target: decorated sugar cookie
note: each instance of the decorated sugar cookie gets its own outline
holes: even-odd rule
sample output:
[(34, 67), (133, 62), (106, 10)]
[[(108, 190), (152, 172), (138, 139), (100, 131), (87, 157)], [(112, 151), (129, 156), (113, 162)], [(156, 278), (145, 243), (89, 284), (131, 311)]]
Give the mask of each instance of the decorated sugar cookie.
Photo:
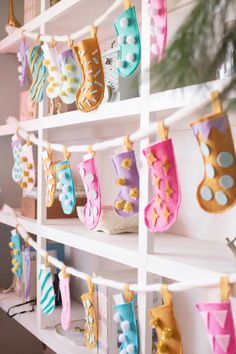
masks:
[(209, 213), (221, 213), (228, 210), (235, 205), (236, 199), (236, 160), (234, 144), (230, 126), (227, 115), (223, 112), (219, 112), (207, 117), (192, 123), (192, 128), (201, 150), (204, 164), (204, 176), (197, 190), (197, 197), (200, 207)]
[(166, 0), (150, 0), (149, 4), (151, 20), (151, 33), (152, 37), (151, 52), (156, 56), (157, 56), (159, 61), (161, 61), (163, 57), (166, 46), (167, 38), (167, 7)]
[(114, 209), (117, 214), (123, 217), (130, 217), (134, 216), (138, 213), (139, 209), (139, 176), (137, 168), (136, 160), (134, 152), (132, 149), (132, 143), (129, 149), (127, 146), (128, 151), (112, 156), (112, 160), (117, 176), (118, 177), (116, 181), (120, 189), (114, 203)]
[(14, 165), (12, 171), (12, 177), (15, 182), (20, 183), (23, 177), (23, 172), (24, 168), (23, 164), (21, 160), (22, 154), (22, 148), (24, 144), (24, 143), (23, 139), (22, 139), (16, 135), (15, 134), (12, 138), (12, 140), (11, 144), (13, 153), (14, 161)]
[(41, 294), (40, 303), (41, 309), (44, 314), (49, 315), (54, 311), (55, 307), (55, 296), (53, 284), (53, 280), (51, 270), (49, 265), (41, 264), (40, 267), (38, 277), (40, 284), (41, 290)]
[(51, 207), (53, 205), (55, 197), (56, 189), (56, 183), (57, 185), (56, 179), (56, 175), (53, 158), (52, 151), (49, 146), (49, 148), (43, 152), (43, 166), (45, 175), (46, 185), (46, 205), (47, 207)]
[(140, 62), (141, 54), (141, 50), (140, 37), (136, 15), (136, 11), (134, 6), (132, 6), (131, 1), (124, 0), (125, 10), (122, 14), (117, 17), (114, 23), (115, 28), (118, 38), (118, 42), (120, 46), (120, 52), (119, 57), (117, 61), (117, 65), (118, 71), (120, 76), (127, 77), (131, 75), (135, 71), (138, 66)]
[(43, 98), (44, 89), (44, 85), (46, 77), (46, 69), (43, 62), (44, 61), (43, 57), (43, 53), (42, 49), (40, 45), (38, 45), (28, 49), (27, 54), (28, 62), (29, 66), (32, 76), (32, 83), (30, 89), (30, 97), (33, 102), (41, 102)]
[(163, 123), (159, 123), (162, 131), (161, 135), (164, 140), (158, 143), (154, 143), (147, 148), (143, 150), (144, 155), (146, 158), (151, 173), (154, 197), (146, 207), (144, 212), (145, 216), (145, 223), (148, 229), (153, 232), (163, 232), (170, 228), (176, 220), (181, 199), (180, 189), (176, 164), (172, 140), (168, 138), (168, 130), (164, 127)]
[(62, 301), (62, 303), (61, 324), (64, 331), (68, 330), (70, 326), (71, 316), (71, 306), (70, 287), (70, 277), (65, 271), (61, 271), (59, 274), (60, 283), (59, 283)]
[(50, 48), (47, 43), (44, 43), (42, 47), (43, 52), (44, 56), (44, 64), (47, 69), (48, 73), (47, 82), (48, 80), (48, 85), (46, 91), (47, 95), (50, 99), (54, 99), (59, 96), (59, 95), (62, 90), (62, 85), (61, 78), (62, 74), (61, 69), (59, 65), (57, 52), (56, 47), (57, 46), (54, 46)]
[(82, 71), (80, 66), (77, 62), (72, 48), (69, 48), (64, 51), (61, 54), (59, 58), (60, 65), (62, 73), (60, 80), (61, 80), (62, 88), (60, 93), (60, 97), (62, 101), (66, 104), (71, 104), (75, 102), (76, 100), (76, 94), (81, 84), (82, 78)]
[(26, 191), (30, 191), (34, 188), (36, 181), (36, 176), (34, 159), (33, 154), (33, 147), (31, 142), (27, 141), (23, 147), (22, 148), (22, 153), (21, 160), (23, 167), (23, 177), (20, 184), (21, 188), (25, 190)]
[(12, 251), (12, 261), (11, 261), (13, 266), (12, 269), (12, 273), (16, 275), (17, 278), (20, 278), (22, 274), (22, 256), (21, 251), (20, 236), (15, 228), (11, 233), (11, 241), (9, 244), (10, 247)]
[[(206, 334), (208, 338), (211, 349), (213, 354), (234, 354), (236, 351), (236, 347), (235, 330), (232, 311), (231, 305), (229, 301), (229, 292), (223, 293), (223, 298), (221, 298), (221, 302), (209, 303), (201, 303), (195, 304), (202, 318), (204, 325), (206, 329)], [(226, 280), (228, 279), (222, 278), (223, 284), (228, 281)], [(225, 285), (222, 286), (225, 287)]]
[(76, 200), (74, 182), (70, 166), (69, 158), (70, 156), (65, 147), (64, 156), (64, 160), (55, 165), (55, 169), (57, 178), (57, 189), (61, 191), (62, 192), (59, 197), (63, 211), (66, 214), (71, 214), (74, 210), (76, 204)]
[(95, 348), (97, 344), (98, 338), (97, 316), (96, 314), (95, 293), (95, 288), (90, 277), (89, 276), (87, 280), (88, 288), (88, 292), (82, 295), (81, 298), (84, 307), (85, 313), (85, 329), (84, 336), (87, 347), (91, 349)]
[(133, 300), (133, 297), (129, 297), (124, 303), (120, 304), (116, 304), (114, 307), (114, 320), (118, 323), (119, 327), (119, 331), (118, 342), (120, 343), (119, 352), (121, 354), (129, 353), (138, 354), (139, 352), (139, 340), (138, 325), (137, 321), (136, 316), (135, 304)]
[(87, 202), (84, 208), (84, 221), (86, 225), (89, 229), (94, 229), (98, 224), (101, 213), (101, 195), (98, 175), (97, 173), (94, 156), (91, 155), (91, 157), (83, 161), (79, 164), (77, 168), (80, 174), (86, 193), (87, 198)]
[(79, 41), (78, 47), (74, 47), (74, 52), (78, 62), (82, 68), (83, 74), (82, 86), (78, 89), (76, 96), (76, 103), (79, 110), (85, 112), (89, 112), (97, 108), (101, 103), (103, 99), (104, 95), (105, 83), (101, 53), (97, 37), (97, 28), (92, 26), (91, 29), (91, 38)]
[(149, 310), (150, 323), (157, 333), (158, 339), (157, 349), (156, 354), (162, 353), (175, 354), (183, 354), (183, 351), (181, 335), (178, 323), (175, 316), (174, 311), (171, 295), (164, 285), (161, 292), (163, 299), (164, 305)]

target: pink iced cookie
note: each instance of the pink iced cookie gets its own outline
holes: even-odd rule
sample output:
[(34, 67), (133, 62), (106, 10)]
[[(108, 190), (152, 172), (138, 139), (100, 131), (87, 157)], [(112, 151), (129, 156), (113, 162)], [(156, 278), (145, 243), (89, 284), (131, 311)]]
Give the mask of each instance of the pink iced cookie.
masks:
[(26, 191), (31, 191), (35, 185), (36, 179), (35, 167), (33, 155), (33, 148), (31, 143), (26, 143), (22, 148), (22, 155), (21, 160), (23, 167), (23, 177), (20, 184), (21, 188), (25, 190)]
[(236, 349), (235, 332), (233, 319), (232, 314), (231, 306), (230, 302), (223, 302), (221, 303), (204, 303), (196, 304), (197, 309), (200, 313), (204, 323), (207, 330), (207, 336), (209, 340), (212, 351), (212, 353), (217, 354), (236, 354)]
[(161, 61), (164, 55), (165, 47), (166, 49), (167, 35), (167, 9), (166, 0), (150, 0), (149, 4), (151, 21), (151, 31), (152, 39), (151, 50), (154, 55), (157, 56), (159, 61)]
[(162, 232), (167, 230), (176, 220), (181, 199), (179, 183), (173, 147), (171, 138), (167, 140), (157, 143), (151, 145), (147, 148), (143, 150), (144, 156), (146, 157), (151, 173), (154, 197), (146, 207), (144, 212), (145, 216), (145, 223), (148, 229), (153, 232)]
[(62, 300), (62, 306), (61, 321), (62, 329), (66, 331), (70, 327), (71, 317), (71, 307), (70, 288), (70, 277), (65, 277), (63, 276), (63, 272), (60, 272), (59, 275), (60, 283), (59, 283)]
[(98, 224), (101, 213), (101, 195), (99, 181), (94, 158), (89, 159), (84, 161), (80, 163), (77, 167), (82, 179), (84, 187), (86, 192), (87, 198), (87, 203), (84, 209), (84, 218), (86, 226), (90, 229), (94, 229)]

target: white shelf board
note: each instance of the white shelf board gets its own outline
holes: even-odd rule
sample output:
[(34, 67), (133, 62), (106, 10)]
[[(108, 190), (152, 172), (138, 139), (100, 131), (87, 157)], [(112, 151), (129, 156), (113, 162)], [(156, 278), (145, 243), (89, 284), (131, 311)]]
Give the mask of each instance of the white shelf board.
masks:
[[(21, 216), (19, 213), (17, 216), (20, 224), (30, 233), (35, 234), (37, 234), (37, 221), (33, 219)], [(15, 223), (12, 217), (5, 214), (1, 211), (0, 212), (0, 223), (13, 227), (15, 227)]]
[[(67, 354), (69, 353), (74, 354), (78, 353), (83, 354), (88, 354), (92, 352), (85, 347), (81, 346), (66, 338), (61, 336), (56, 332), (55, 325), (60, 323), (61, 308), (56, 308), (54, 312), (49, 316), (47, 316), (47, 326), (44, 330), (37, 327), (37, 316), (36, 311), (32, 313), (27, 313), (15, 316), (14, 319), (33, 335), (50, 348), (58, 354)], [(6, 312), (8, 311), (9, 307), (20, 303), (21, 299), (14, 294), (16, 293), (9, 293), (5, 294), (0, 294), (0, 308)], [(83, 307), (79, 304), (73, 301), (72, 304), (72, 314), (71, 321), (81, 319), (84, 317)]]
[(236, 272), (236, 260), (232, 253), (226, 244), (213, 242), (171, 234), (163, 234), (155, 236), (154, 254), (147, 255), (147, 271), (178, 281), (190, 281), (194, 279), (199, 279), (215, 276), (223, 273), (228, 274)]

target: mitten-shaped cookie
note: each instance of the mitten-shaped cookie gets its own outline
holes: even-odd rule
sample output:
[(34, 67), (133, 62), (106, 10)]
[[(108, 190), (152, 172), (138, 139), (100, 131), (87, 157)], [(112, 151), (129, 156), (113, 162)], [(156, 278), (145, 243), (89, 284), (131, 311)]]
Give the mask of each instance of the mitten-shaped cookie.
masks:
[(70, 288), (70, 277), (65, 271), (61, 271), (59, 274), (60, 283), (59, 283), (62, 301), (62, 303), (61, 324), (64, 331), (68, 330), (70, 326), (71, 316), (71, 307)]
[(21, 88), (23, 86), (25, 81), (27, 68), (27, 49), (26, 44), (24, 39), (23, 39), (20, 44), (19, 49), (17, 53), (17, 58), (19, 63), (18, 67), (18, 71), (19, 75), (18, 77)]
[(192, 123), (193, 132), (198, 141), (203, 158), (204, 166), (204, 177), (197, 190), (197, 197), (200, 207), (206, 211), (212, 213), (221, 213), (231, 208), (236, 203), (236, 162), (234, 145), (230, 125), (226, 113), (217, 113)]
[(51, 272), (50, 266), (49, 266), (42, 264), (39, 271), (38, 278), (40, 282), (41, 292), (40, 304), (42, 312), (48, 315), (49, 315), (54, 311), (55, 307), (55, 296), (53, 284), (53, 280)]
[(171, 296), (166, 286), (163, 286), (161, 293), (163, 297), (164, 305), (149, 310), (150, 323), (152, 327), (156, 330), (158, 338), (157, 350), (156, 354), (164, 353), (173, 354), (183, 354), (182, 341), (178, 323), (175, 317)]
[(140, 37), (136, 15), (136, 11), (130, 0), (124, 0), (125, 10), (122, 14), (117, 17), (114, 23), (115, 28), (118, 38), (118, 42), (120, 46), (120, 52), (119, 57), (117, 61), (117, 65), (118, 71), (120, 76), (127, 77), (131, 75), (135, 71), (138, 66), (140, 62), (141, 54), (141, 50)]
[(117, 196), (114, 203), (114, 209), (117, 214), (123, 217), (131, 217), (137, 214), (139, 210), (139, 176), (137, 168), (136, 160), (134, 152), (131, 145), (131, 149), (126, 152), (121, 153), (117, 155), (112, 156), (112, 161), (118, 178), (116, 181), (120, 188), (119, 194)]
[(23, 140), (19, 137), (16, 135), (15, 134), (12, 138), (12, 140), (11, 144), (13, 153), (14, 161), (14, 165), (12, 171), (12, 177), (14, 181), (18, 183), (21, 182), (21, 181), (23, 177), (23, 172), (24, 168), (21, 160), (22, 154), (22, 148), (24, 144)]
[(97, 37), (97, 28), (93, 27), (91, 29), (91, 38), (83, 40), (79, 42), (78, 47), (74, 47), (74, 52), (79, 64), (81, 65), (83, 73), (82, 85), (77, 92), (76, 97), (76, 102), (78, 109), (84, 112), (89, 112), (97, 108), (103, 100), (105, 84), (104, 79), (104, 75), (101, 54), (99, 45)]
[(82, 78), (82, 71), (80, 66), (77, 62), (72, 48), (69, 48), (61, 53), (59, 60), (62, 73), (60, 80), (61, 80), (62, 88), (60, 93), (60, 97), (62, 101), (66, 104), (71, 104), (75, 102), (76, 100), (76, 94), (81, 84)]
[(48, 85), (46, 90), (47, 96), (51, 99), (58, 97), (62, 89), (62, 84), (61, 79), (62, 73), (59, 65), (57, 52), (55, 44), (51, 49), (46, 42), (42, 46), (42, 48), (44, 56), (44, 64), (47, 69), (48, 73), (47, 82), (48, 80)]
[(167, 132), (160, 135), (165, 140), (151, 145), (147, 148), (143, 150), (144, 156), (146, 157), (149, 167), (151, 173), (154, 197), (146, 207), (144, 212), (145, 216), (145, 223), (148, 229), (153, 232), (163, 232), (170, 228), (176, 220), (181, 199), (179, 182), (172, 140), (167, 138), (168, 136), (168, 132), (162, 123), (160, 123), (160, 130)]
[(16, 275), (16, 277), (20, 278), (22, 274), (22, 256), (21, 251), (20, 236), (15, 228), (11, 233), (11, 241), (9, 244), (10, 249), (11, 247), (12, 253), (11, 251), (12, 256), (12, 260), (11, 262), (13, 266), (11, 270), (12, 270), (12, 273)]
[(66, 149), (65, 148), (64, 156), (64, 160), (55, 165), (55, 169), (57, 178), (57, 189), (61, 191), (63, 191), (62, 192), (59, 197), (63, 211), (66, 214), (70, 214), (72, 213), (74, 209), (76, 204), (76, 200), (74, 182), (70, 166), (69, 159), (70, 154), (68, 153)]
[(151, 20), (151, 29), (152, 41), (151, 50), (154, 55), (157, 56), (159, 61), (161, 61), (163, 57), (165, 48), (166, 48), (167, 36), (167, 7), (166, 0), (150, 0), (149, 4)]
[(224, 301), (217, 303), (200, 303), (196, 304), (196, 306), (201, 315), (203, 321), (207, 331), (206, 335), (207, 335), (210, 345), (213, 354), (232, 354), (236, 353), (236, 348), (235, 331), (233, 318), (232, 313), (231, 305), (228, 296)]
[(119, 325), (119, 331), (118, 342), (120, 343), (119, 352), (121, 354), (125, 354), (130, 353), (139, 354), (139, 341), (138, 324), (136, 319), (135, 306), (134, 301), (130, 299), (131, 300), (126, 302), (122, 304), (118, 304), (114, 306), (114, 319)]
[(88, 277), (87, 281), (88, 289), (88, 293), (83, 294), (81, 297), (85, 312), (85, 327), (84, 336), (87, 347), (91, 349), (95, 348), (97, 344), (98, 338), (97, 316), (96, 315), (95, 293), (95, 288), (90, 277)]
[(96, 158), (92, 157), (87, 160), (81, 162), (77, 167), (78, 170), (81, 176), (86, 193), (87, 198), (87, 202), (84, 208), (84, 221), (88, 229), (94, 229), (98, 224), (101, 213), (101, 195), (99, 181), (95, 163), (95, 159)]
[(35, 185), (36, 179), (35, 167), (33, 155), (33, 150), (32, 143), (28, 141), (22, 148), (22, 152), (21, 161), (22, 162), (24, 171), (23, 172), (23, 177), (20, 184), (21, 188), (25, 190), (25, 191), (29, 191), (32, 190)]
[(45, 175), (46, 185), (46, 205), (47, 207), (51, 207), (53, 205), (55, 197), (56, 189), (56, 173), (55, 171), (53, 158), (52, 151), (49, 146), (49, 148), (43, 152), (43, 166)]
[(43, 63), (43, 52), (40, 45), (35, 46), (35, 47), (28, 49), (27, 54), (28, 61), (30, 70), (32, 75), (32, 84), (30, 88), (30, 97), (33, 102), (41, 102), (43, 98), (44, 89), (44, 85), (46, 77), (46, 69)]

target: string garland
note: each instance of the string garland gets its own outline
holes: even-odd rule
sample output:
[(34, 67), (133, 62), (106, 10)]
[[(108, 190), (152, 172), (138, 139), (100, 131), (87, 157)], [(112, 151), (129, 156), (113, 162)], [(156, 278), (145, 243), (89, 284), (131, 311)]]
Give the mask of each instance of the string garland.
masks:
[[(85, 281), (87, 281), (89, 275), (83, 272), (78, 271), (72, 267), (67, 267), (64, 263), (60, 261), (56, 258), (48, 254), (46, 250), (42, 249), (40, 245), (32, 239), (24, 228), (21, 224), (15, 213), (14, 209), (9, 206), (5, 204), (4, 205), (1, 211), (5, 214), (13, 218), (16, 230), (24, 241), (33, 248), (48, 262), (53, 265), (57, 268), (61, 270), (65, 270), (66, 268), (66, 273), (76, 277)], [(220, 280), (226, 274), (219, 274), (204, 280), (200, 280), (198, 279), (187, 282), (178, 282), (168, 285), (168, 290), (172, 292), (179, 292), (193, 289), (198, 288), (208, 288), (215, 287), (219, 286)], [(127, 284), (123, 283), (97, 276), (92, 277), (92, 282), (97, 285), (101, 285), (105, 286), (121, 291), (123, 291)], [(149, 284), (151, 285), (141, 286), (138, 284), (132, 284), (128, 286), (130, 291), (147, 293), (152, 292), (160, 292), (163, 287), (162, 283)], [(236, 273), (234, 273), (228, 276), (227, 276), (230, 284), (236, 284)]]
[[(23, 28), (24, 29), (18, 29), (14, 30), (20, 32), (22, 37), (27, 37), (32, 39), (36, 41), (41, 41), (45, 42), (50, 43), (53, 41), (58, 42), (67, 42), (71, 40), (75, 40), (85, 35), (90, 32), (91, 28), (91, 25), (87, 25), (82, 29), (76, 32), (69, 35), (47, 35), (41, 34), (37, 32), (28, 31)], [(106, 11), (106, 12), (94, 21), (93, 25), (96, 27), (101, 25), (111, 14), (113, 12), (122, 4), (123, 4), (124, 0), (116, 0)]]
[[(187, 117), (189, 117), (198, 110), (203, 108), (207, 106), (211, 101), (210, 95), (201, 101), (185, 107), (180, 109), (165, 119), (163, 121), (165, 126), (168, 127)], [(16, 123), (12, 123), (16, 125), (16, 133), (25, 140), (29, 140), (34, 144), (42, 148), (48, 148), (49, 145), (53, 151), (63, 152), (65, 146), (61, 144), (57, 143), (51, 144), (47, 141), (39, 139), (32, 133), (28, 133)], [(157, 126), (156, 122), (139, 130), (128, 136), (132, 142), (137, 142), (151, 135), (157, 134)], [(116, 148), (122, 146), (124, 141), (124, 136), (109, 140), (107, 140), (102, 142), (96, 143), (92, 145), (92, 149), (95, 153), (95, 151), (100, 151), (105, 150), (111, 148)], [(71, 153), (84, 152), (88, 152), (88, 148), (91, 148), (91, 145), (73, 145), (66, 148)], [(221, 92), (231, 83), (231, 79), (227, 79), (220, 83), (218, 91)], [(16, 118), (15, 121), (18, 122)]]

